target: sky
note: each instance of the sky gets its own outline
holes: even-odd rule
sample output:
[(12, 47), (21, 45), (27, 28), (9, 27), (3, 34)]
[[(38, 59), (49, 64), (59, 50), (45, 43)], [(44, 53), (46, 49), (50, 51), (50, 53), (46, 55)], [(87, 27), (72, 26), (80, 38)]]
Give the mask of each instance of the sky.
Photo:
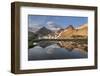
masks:
[(29, 15), (28, 18), (28, 23), (29, 25), (27, 26), (32, 27), (39, 27), (46, 26), (50, 24), (55, 24), (60, 27), (65, 28), (70, 25), (74, 25), (72, 26), (77, 27), (83, 24), (88, 23), (88, 17), (82, 17), (68, 16), (53, 16), (39, 15)]

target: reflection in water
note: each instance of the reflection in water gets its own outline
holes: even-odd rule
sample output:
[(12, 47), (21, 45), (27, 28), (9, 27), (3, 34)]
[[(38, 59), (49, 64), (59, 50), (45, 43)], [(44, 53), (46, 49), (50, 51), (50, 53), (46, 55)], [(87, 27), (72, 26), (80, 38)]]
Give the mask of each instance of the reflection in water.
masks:
[(35, 46), (35, 47), (28, 50), (28, 60), (45, 60), (58, 59), (70, 59), (83, 58), (87, 58), (87, 52), (80, 50), (74, 50), (70, 51), (69, 49), (62, 48), (57, 45), (58, 44), (55, 44), (51, 45), (45, 48), (43, 48), (39, 46)]

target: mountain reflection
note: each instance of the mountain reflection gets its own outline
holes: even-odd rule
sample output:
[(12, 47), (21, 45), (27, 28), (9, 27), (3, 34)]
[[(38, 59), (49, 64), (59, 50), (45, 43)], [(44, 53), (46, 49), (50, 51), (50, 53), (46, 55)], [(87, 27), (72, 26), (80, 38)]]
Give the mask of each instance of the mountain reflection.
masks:
[(43, 48), (39, 46), (35, 46), (34, 48), (30, 48), (28, 51), (28, 58), (29, 62), (31, 60), (46, 60), (59, 59), (72, 59), (83, 58), (87, 58), (88, 56), (87, 57), (87, 52), (86, 51), (76, 50), (72, 49), (74, 50), (70, 50), (68, 49), (62, 48), (58, 45), (56, 44), (52, 44), (54, 45), (51, 45), (45, 48)]

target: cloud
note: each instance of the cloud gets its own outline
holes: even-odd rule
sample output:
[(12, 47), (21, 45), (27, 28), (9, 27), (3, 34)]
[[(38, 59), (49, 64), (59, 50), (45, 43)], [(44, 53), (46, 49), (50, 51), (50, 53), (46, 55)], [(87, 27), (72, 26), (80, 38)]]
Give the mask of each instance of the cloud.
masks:
[(54, 22), (53, 21), (49, 21), (45, 24), (50, 25), (54, 24)]
[(57, 24), (52, 21), (49, 21), (45, 24), (47, 24), (46, 27), (51, 30), (54, 31), (56, 31), (60, 29), (60, 28)]
[(31, 23), (30, 22), (29, 27), (38, 28), (42, 27), (40, 24), (36, 23)]
[(42, 26), (38, 24), (31, 24), (28, 26), (29, 30), (29, 31), (34, 32), (38, 31)]

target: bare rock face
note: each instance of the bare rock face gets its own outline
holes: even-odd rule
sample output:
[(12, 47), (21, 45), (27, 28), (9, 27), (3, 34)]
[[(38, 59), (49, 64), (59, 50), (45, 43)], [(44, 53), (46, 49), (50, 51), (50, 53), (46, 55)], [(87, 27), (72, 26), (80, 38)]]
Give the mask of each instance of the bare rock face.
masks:
[(86, 37), (88, 36), (88, 28), (87, 24), (83, 24), (85, 25), (82, 25), (75, 30), (77, 31), (72, 34), (74, 35), (78, 35)]
[(69, 38), (70, 36), (70, 38), (74, 36), (87, 37), (88, 28), (87, 24), (82, 25), (80, 27), (76, 28), (75, 28), (71, 25), (70, 25), (65, 29), (59, 33), (59, 38)]

